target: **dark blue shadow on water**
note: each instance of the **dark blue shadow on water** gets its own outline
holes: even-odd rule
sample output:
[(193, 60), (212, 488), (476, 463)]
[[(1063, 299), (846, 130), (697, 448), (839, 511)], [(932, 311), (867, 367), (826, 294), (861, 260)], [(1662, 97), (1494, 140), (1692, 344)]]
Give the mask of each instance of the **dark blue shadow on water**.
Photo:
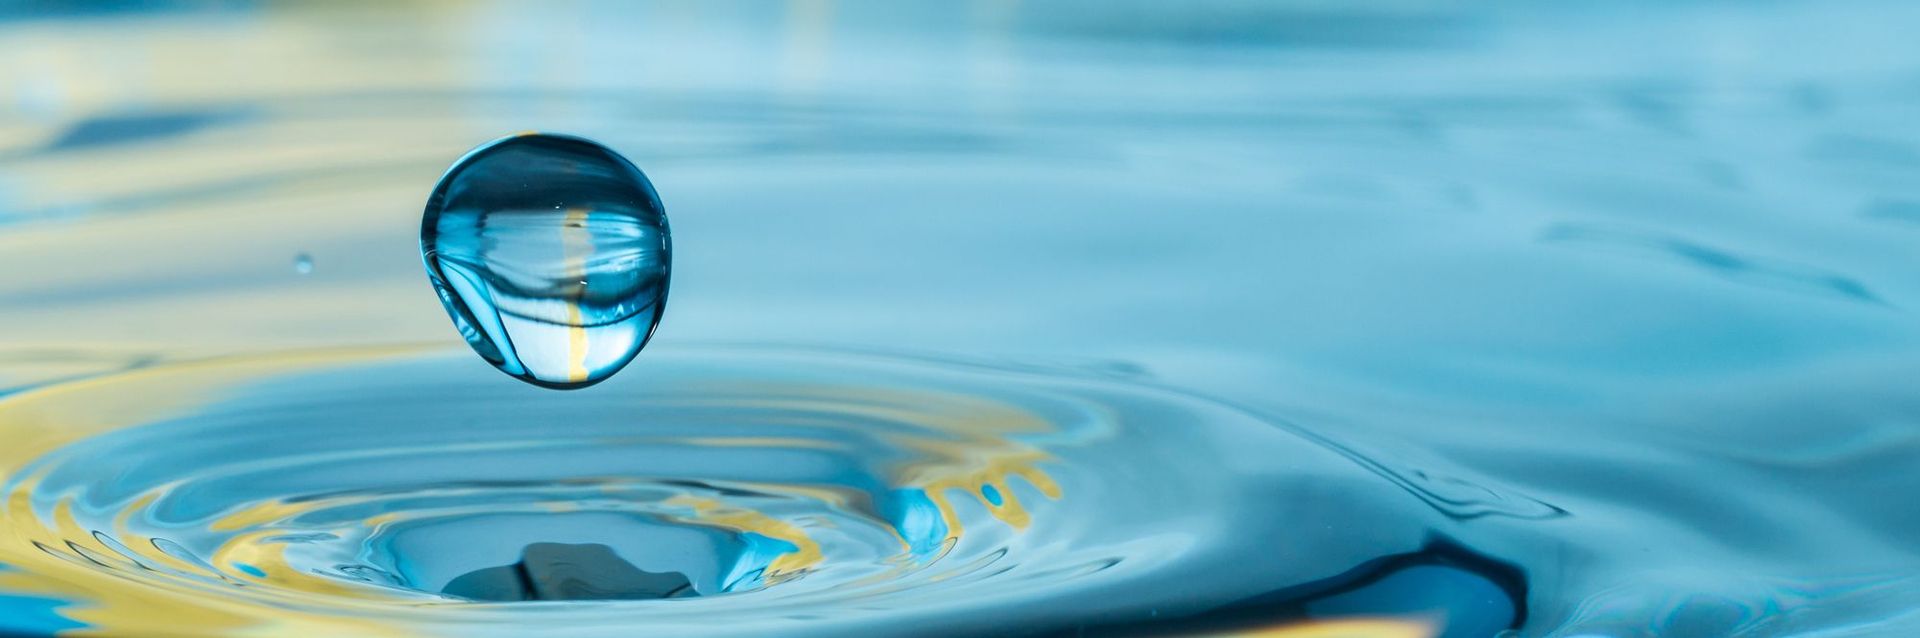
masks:
[(0, 2), (0, 22), (41, 19), (67, 19), (79, 17), (96, 17), (123, 14), (161, 13), (174, 13), (186, 11), (231, 11), (252, 10), (260, 4), (257, 0), (22, 0), (13, 2)]
[(213, 110), (209, 111), (143, 112), (94, 116), (75, 123), (43, 147), (43, 152), (57, 152), (164, 140), (243, 120), (249, 117), (244, 110)]
[(1481, 555), (1445, 538), (1433, 538), (1419, 551), (1382, 557), (1360, 565), (1338, 576), (1242, 599), (1198, 614), (1174, 618), (1087, 623), (1035, 633), (1042, 636), (1148, 636), (1227, 635), (1320, 620), (1401, 618), (1410, 620), (1445, 619), (1435, 638), (1482, 638), (1520, 627), (1526, 619), (1527, 584), (1522, 569), (1510, 563)]

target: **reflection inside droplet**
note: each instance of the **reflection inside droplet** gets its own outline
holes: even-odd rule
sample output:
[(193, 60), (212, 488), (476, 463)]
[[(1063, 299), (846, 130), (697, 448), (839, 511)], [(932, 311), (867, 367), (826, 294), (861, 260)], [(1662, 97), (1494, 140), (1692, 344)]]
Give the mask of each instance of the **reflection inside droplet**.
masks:
[(592, 141), (561, 135), (527, 134), (500, 139), (469, 152), (445, 174), (427, 204), (422, 227), (422, 253), (435, 290), (464, 338), (483, 357), (508, 374), (537, 385), (565, 390), (590, 386), (618, 372), (643, 348), (663, 312), (670, 271), (670, 239), (664, 211), (648, 179), (622, 156)]

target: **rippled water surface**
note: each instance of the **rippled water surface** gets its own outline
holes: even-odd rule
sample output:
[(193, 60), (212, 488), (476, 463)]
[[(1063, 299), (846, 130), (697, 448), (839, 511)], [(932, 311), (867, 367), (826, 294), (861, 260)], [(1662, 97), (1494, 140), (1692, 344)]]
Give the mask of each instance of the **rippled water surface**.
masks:
[[(0, 635), (834, 635), (1719, 636), (1904, 636), (1920, 633), (1920, 394), (1920, 127), (1920, 8), (1894, 2), (1620, 3), (1583, 8), (1423, 3), (812, 2), (775, 3), (221, 4), (0, 8)], [(445, 169), (478, 143), (524, 129), (585, 135), (642, 165), (673, 211), (673, 302), (650, 346), (618, 376), (577, 392), (551, 392), (499, 374), (462, 344), (420, 268), (421, 210)]]

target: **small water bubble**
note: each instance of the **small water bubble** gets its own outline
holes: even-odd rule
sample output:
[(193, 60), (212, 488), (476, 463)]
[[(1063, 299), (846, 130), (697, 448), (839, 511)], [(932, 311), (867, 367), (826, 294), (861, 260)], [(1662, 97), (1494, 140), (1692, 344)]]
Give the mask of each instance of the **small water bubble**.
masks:
[(559, 135), (525, 134), (493, 141), (463, 156), (442, 178), (428, 202), (422, 226), (422, 252), (430, 278), (458, 330), (478, 354), (507, 374), (540, 386), (562, 389), (582, 388), (604, 380), (624, 367), (644, 347), (664, 309), (670, 270), (670, 237), (663, 207), (646, 175), (614, 151), (585, 139)]
[(303, 275), (310, 274), (314, 268), (314, 263), (312, 257), (306, 253), (299, 253), (294, 256), (293, 265), (294, 271), (298, 274)]

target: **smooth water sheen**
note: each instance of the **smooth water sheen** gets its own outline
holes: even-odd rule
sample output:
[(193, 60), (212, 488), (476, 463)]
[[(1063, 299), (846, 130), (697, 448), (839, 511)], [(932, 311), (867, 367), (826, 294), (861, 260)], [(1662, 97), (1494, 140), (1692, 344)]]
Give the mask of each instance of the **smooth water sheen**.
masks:
[(459, 331), (479, 355), (505, 373), (548, 388), (575, 389), (593, 385), (621, 370), (645, 346), (664, 312), (671, 266), (671, 242), (663, 206), (647, 178), (624, 157), (594, 142), (570, 136), (530, 133), (500, 139), (473, 150), (454, 164), (431, 193), (422, 222), (421, 249), (433, 287)]
[[(0, 3), (0, 636), (721, 636), (1220, 635), (1464, 638), (1851, 637), (1920, 636), (1920, 260), (1920, 4), (1887, 0), (1536, 2), (701, 0), (696, 2)], [(674, 203), (673, 311), (641, 359), (592, 388), (554, 393), (493, 371), (452, 338), (445, 308), (421, 279), (421, 198), (475, 142), (526, 129), (577, 133), (630, 156)], [(462, 258), (510, 321), (558, 327), (648, 311), (614, 308), (650, 277), (567, 283), (569, 248), (649, 238), (630, 224), (574, 242), (561, 205), (560, 235), (466, 226)], [(512, 334), (522, 364), (568, 380), (565, 345), (537, 363)]]

